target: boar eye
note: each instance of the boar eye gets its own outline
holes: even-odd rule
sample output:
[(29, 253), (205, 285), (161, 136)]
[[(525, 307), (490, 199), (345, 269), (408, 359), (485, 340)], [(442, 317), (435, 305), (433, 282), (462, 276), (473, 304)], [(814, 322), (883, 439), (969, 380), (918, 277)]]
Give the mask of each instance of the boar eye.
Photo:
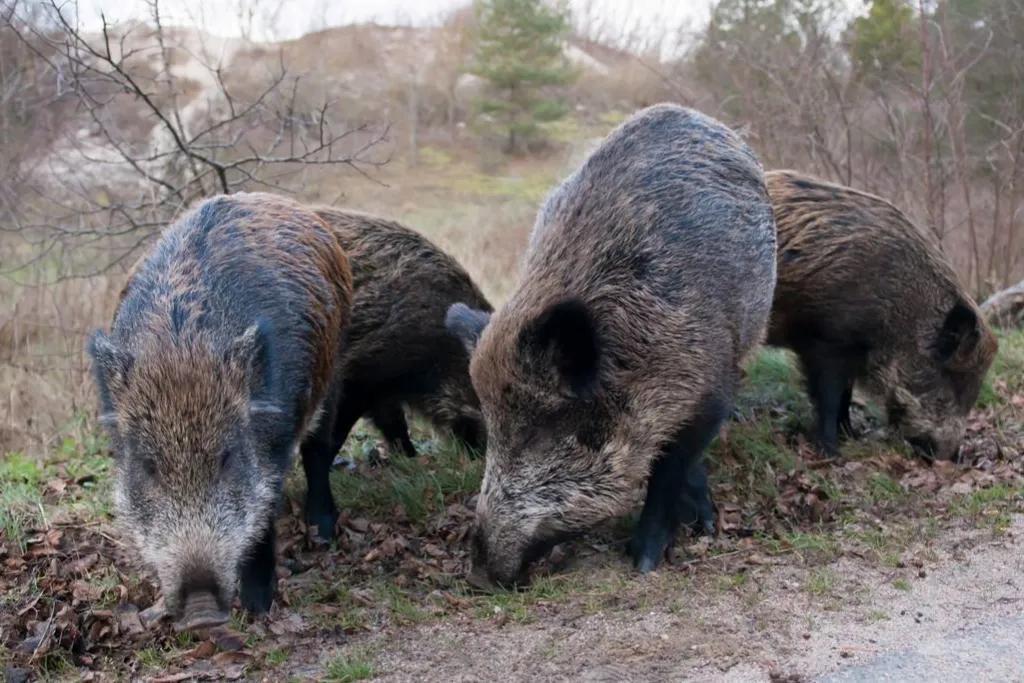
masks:
[(149, 479), (157, 476), (158, 472), (155, 460), (149, 456), (141, 458), (141, 464), (143, 471)]
[(225, 448), (222, 452), (220, 458), (220, 467), (221, 471), (225, 470), (229, 465), (232, 458), (233, 457), (231, 449)]

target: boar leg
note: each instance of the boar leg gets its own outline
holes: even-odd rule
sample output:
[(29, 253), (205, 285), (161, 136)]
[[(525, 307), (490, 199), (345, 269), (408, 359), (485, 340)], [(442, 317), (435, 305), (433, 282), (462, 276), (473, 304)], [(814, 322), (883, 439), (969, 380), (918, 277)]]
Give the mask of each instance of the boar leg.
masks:
[[(333, 427), (333, 436), (336, 447), (331, 463), (335, 464), (334, 458), (343, 447), (353, 427), (366, 410), (365, 402), (353, 397), (366, 396), (364, 390), (346, 384), (341, 391), (341, 396)], [(344, 467), (351, 467), (355, 465), (343, 457), (338, 464)]]
[(840, 435), (848, 437), (853, 437), (856, 435), (851, 421), (850, 411), (852, 400), (853, 384), (851, 381), (844, 391), (841, 399), (838, 420), (838, 427)]
[(373, 407), (370, 412), (370, 418), (373, 423), (382, 434), (385, 440), (391, 448), (399, 448), (409, 457), (416, 457), (418, 454), (409, 434), (409, 430), (404, 411), (400, 402), (391, 404), (379, 404)]
[(336, 407), (338, 402), (336, 397), (325, 405), (321, 420), (313, 434), (306, 439), (301, 448), (302, 462), (307, 484), (305, 515), (307, 526), (316, 526), (318, 539), (327, 540), (332, 539), (338, 514), (330, 487), (330, 473), (334, 458), (343, 443), (337, 439), (339, 422), (349, 417)]
[(845, 399), (847, 391), (852, 389), (852, 378), (849, 366), (836, 349), (819, 347), (802, 355), (809, 396), (815, 405), (817, 420), (815, 437), (822, 452), (829, 457), (836, 457), (839, 453), (839, 431), (841, 423), (849, 420), (849, 402)]
[(275, 552), (276, 534), (273, 515), (263, 536), (240, 566), (240, 600), (244, 609), (254, 614), (262, 614), (270, 609), (273, 599), (276, 581), (276, 561)]
[(717, 434), (721, 424), (730, 412), (727, 402), (716, 397), (706, 401), (688, 426), (684, 427), (655, 463), (650, 476), (645, 504), (631, 542), (630, 553), (637, 569), (644, 573), (656, 568), (673, 540), (680, 525), (685, 525), (693, 531), (714, 534), (715, 512), (708, 485), (706, 467), (702, 457), (704, 451)]

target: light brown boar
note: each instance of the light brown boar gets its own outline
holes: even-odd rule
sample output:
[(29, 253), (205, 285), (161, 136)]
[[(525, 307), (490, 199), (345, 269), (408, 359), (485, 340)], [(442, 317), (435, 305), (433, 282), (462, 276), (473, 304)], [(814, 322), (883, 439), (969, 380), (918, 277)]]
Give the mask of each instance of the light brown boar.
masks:
[(833, 455), (838, 452), (840, 431), (851, 431), (849, 413), (853, 385), (860, 384), (884, 404), (890, 422), (921, 454), (946, 461), (958, 453), (968, 412), (976, 400), (985, 375), (997, 351), (996, 339), (949, 264), (900, 210), (882, 198), (791, 171), (773, 171), (765, 174), (778, 230), (778, 277), (767, 343), (792, 349), (799, 356), (817, 414), (816, 438), (824, 452)]

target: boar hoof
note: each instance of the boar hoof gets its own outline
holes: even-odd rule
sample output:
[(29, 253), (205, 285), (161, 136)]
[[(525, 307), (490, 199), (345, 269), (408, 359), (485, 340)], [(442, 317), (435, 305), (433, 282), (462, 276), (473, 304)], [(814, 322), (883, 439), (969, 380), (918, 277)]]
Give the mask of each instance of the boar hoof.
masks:
[(335, 525), (338, 517), (337, 513), (327, 513), (314, 516), (307, 519), (307, 525), (314, 538), (321, 541), (328, 542), (332, 539), (334, 535)]
[(654, 530), (643, 531), (638, 528), (629, 545), (628, 552), (633, 560), (634, 566), (640, 573), (647, 573), (656, 569), (661, 562), (669, 545), (671, 539), (664, 533)]
[(715, 510), (710, 500), (707, 500), (696, 506), (696, 517), (687, 525), (692, 535), (697, 536), (715, 536), (717, 531)]
[(820, 440), (818, 440), (816, 444), (818, 453), (823, 457), (827, 459), (837, 459), (840, 454), (838, 444), (827, 443)]
[(273, 582), (266, 584), (258, 584), (254, 582), (252, 583), (243, 583), (240, 592), (240, 600), (243, 608), (252, 614), (256, 615), (263, 614), (269, 611), (273, 602), (274, 592)]
[(634, 560), (635, 568), (641, 573), (648, 573), (655, 570), (660, 563), (660, 559), (652, 558), (648, 556), (644, 556)]

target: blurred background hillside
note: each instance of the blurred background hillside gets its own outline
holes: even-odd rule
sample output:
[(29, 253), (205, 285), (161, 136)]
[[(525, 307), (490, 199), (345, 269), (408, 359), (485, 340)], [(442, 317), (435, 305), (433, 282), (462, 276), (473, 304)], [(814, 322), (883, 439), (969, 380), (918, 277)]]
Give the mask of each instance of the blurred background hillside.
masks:
[(1024, 277), (1024, 0), (719, 0), (691, 4), (482, 0), (475, 4), (388, 2), (336, 11), (330, 3), (230, 0), (208, 9), (182, 2), (89, 3), (0, 0), (0, 427), (0, 451), (42, 449), (93, 408), (88, 369), (81, 347), (88, 330), (107, 323), (126, 271), (161, 227), (197, 199), (220, 192), (267, 190), (394, 217), (423, 232), (459, 258), (496, 303), (509, 291), (538, 203), (611, 127), (638, 108), (662, 101), (677, 101), (717, 117), (741, 131), (769, 168), (796, 168), (879, 194), (904, 209), (951, 259), (967, 286), (979, 299)]

